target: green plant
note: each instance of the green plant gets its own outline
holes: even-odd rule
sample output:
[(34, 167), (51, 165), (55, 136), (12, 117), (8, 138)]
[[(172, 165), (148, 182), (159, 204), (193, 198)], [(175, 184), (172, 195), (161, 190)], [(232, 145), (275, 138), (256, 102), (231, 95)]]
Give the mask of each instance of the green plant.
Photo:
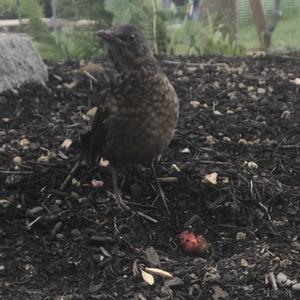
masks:
[(184, 55), (197, 54), (199, 55), (208, 54), (240, 55), (245, 53), (245, 48), (241, 45), (235, 42), (231, 42), (228, 34), (222, 33), (223, 25), (219, 23), (216, 18), (210, 18), (207, 26), (201, 27), (200, 22), (191, 21), (185, 18), (185, 21), (180, 25), (170, 26), (170, 31), (171, 43), (170, 41), (168, 52), (172, 54), (180, 54)]
[(114, 15), (113, 22), (114, 25), (121, 24), (131, 23), (142, 29), (147, 39), (150, 43), (155, 53), (166, 53), (167, 49), (167, 44), (169, 40), (167, 30), (167, 14), (159, 10), (156, 3), (156, 0), (147, 1), (143, 0), (106, 0), (105, 5), (106, 9)]
[[(63, 60), (75, 58), (76, 59), (88, 58), (94, 55), (98, 55), (102, 50), (102, 46), (101, 41), (98, 40), (95, 34), (96, 30), (104, 26), (108, 26), (112, 19), (112, 15), (104, 9), (104, 0), (95, 0), (92, 2), (96, 5), (88, 8), (91, 10), (90, 20), (95, 16), (95, 11), (97, 6), (106, 16), (106, 19), (100, 18), (99, 15), (94, 25), (86, 29), (81, 29), (79, 28), (75, 30), (63, 31), (57, 30), (53, 32), (50, 32), (46, 25), (42, 20), (42, 10), (37, 0), (22, 0), (22, 7), (25, 14), (30, 19), (30, 29), (29, 31), (35, 42), (43, 57), (48, 59)], [(76, 0), (79, 4), (79, 1), (83, 5), (87, 0)], [(68, 0), (70, 5), (72, 0)], [(66, 0), (64, 4), (68, 4)]]
[(18, 18), (18, 11), (17, 4), (16, 0), (1, 0), (0, 3), (0, 19), (5, 19)]

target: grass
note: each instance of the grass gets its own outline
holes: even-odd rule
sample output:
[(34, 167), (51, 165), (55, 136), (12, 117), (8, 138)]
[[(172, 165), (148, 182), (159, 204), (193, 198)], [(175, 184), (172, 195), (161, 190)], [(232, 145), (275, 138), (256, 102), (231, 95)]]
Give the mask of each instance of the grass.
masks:
[[(300, 20), (300, 10), (299, 12), (289, 16), (290, 17), (283, 17), (279, 22), (272, 36), (272, 50), (281, 50), (296, 49), (300, 49), (300, 35), (298, 31)], [(253, 49), (259, 47), (259, 42), (257, 32), (252, 22), (251, 24), (247, 25), (241, 26), (240, 31), (240, 39), (241, 43), (248, 49)]]

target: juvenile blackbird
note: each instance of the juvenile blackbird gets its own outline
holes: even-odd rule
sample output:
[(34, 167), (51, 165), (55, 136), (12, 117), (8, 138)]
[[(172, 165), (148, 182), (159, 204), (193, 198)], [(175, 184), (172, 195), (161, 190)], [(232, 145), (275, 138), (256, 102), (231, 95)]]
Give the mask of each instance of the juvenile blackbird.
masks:
[[(109, 45), (109, 55), (118, 73), (110, 84), (105, 100), (99, 106), (91, 130), (82, 136), (82, 141), (92, 162), (96, 164), (101, 156), (108, 159), (113, 166), (133, 163), (150, 162), (165, 150), (173, 137), (179, 114), (179, 100), (173, 87), (157, 63), (142, 32), (132, 25), (123, 25), (110, 30), (101, 30), (96, 33)], [(116, 173), (112, 167), (113, 182), (115, 198), (119, 206), (127, 207), (121, 198), (118, 190)]]

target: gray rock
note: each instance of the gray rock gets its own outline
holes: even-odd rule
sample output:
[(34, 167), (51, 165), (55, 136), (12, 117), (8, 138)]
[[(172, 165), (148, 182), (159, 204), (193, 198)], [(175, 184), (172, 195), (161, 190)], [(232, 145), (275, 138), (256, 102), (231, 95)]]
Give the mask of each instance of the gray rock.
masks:
[(43, 62), (37, 50), (33, 45), (29, 37), (24, 34), (14, 34), (0, 33), (0, 92), (16, 87), (23, 83), (30, 82), (39, 82), (43, 84), (48, 80), (48, 74), (46, 65)]

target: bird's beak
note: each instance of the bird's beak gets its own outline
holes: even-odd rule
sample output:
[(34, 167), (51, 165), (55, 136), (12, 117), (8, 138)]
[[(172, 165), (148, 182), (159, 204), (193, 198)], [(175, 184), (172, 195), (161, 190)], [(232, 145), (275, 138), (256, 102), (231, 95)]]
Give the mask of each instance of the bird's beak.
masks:
[(123, 41), (118, 38), (111, 30), (100, 30), (96, 32), (96, 35), (103, 39), (106, 42), (111, 45), (115, 44), (120, 45), (124, 44), (123, 43)]

